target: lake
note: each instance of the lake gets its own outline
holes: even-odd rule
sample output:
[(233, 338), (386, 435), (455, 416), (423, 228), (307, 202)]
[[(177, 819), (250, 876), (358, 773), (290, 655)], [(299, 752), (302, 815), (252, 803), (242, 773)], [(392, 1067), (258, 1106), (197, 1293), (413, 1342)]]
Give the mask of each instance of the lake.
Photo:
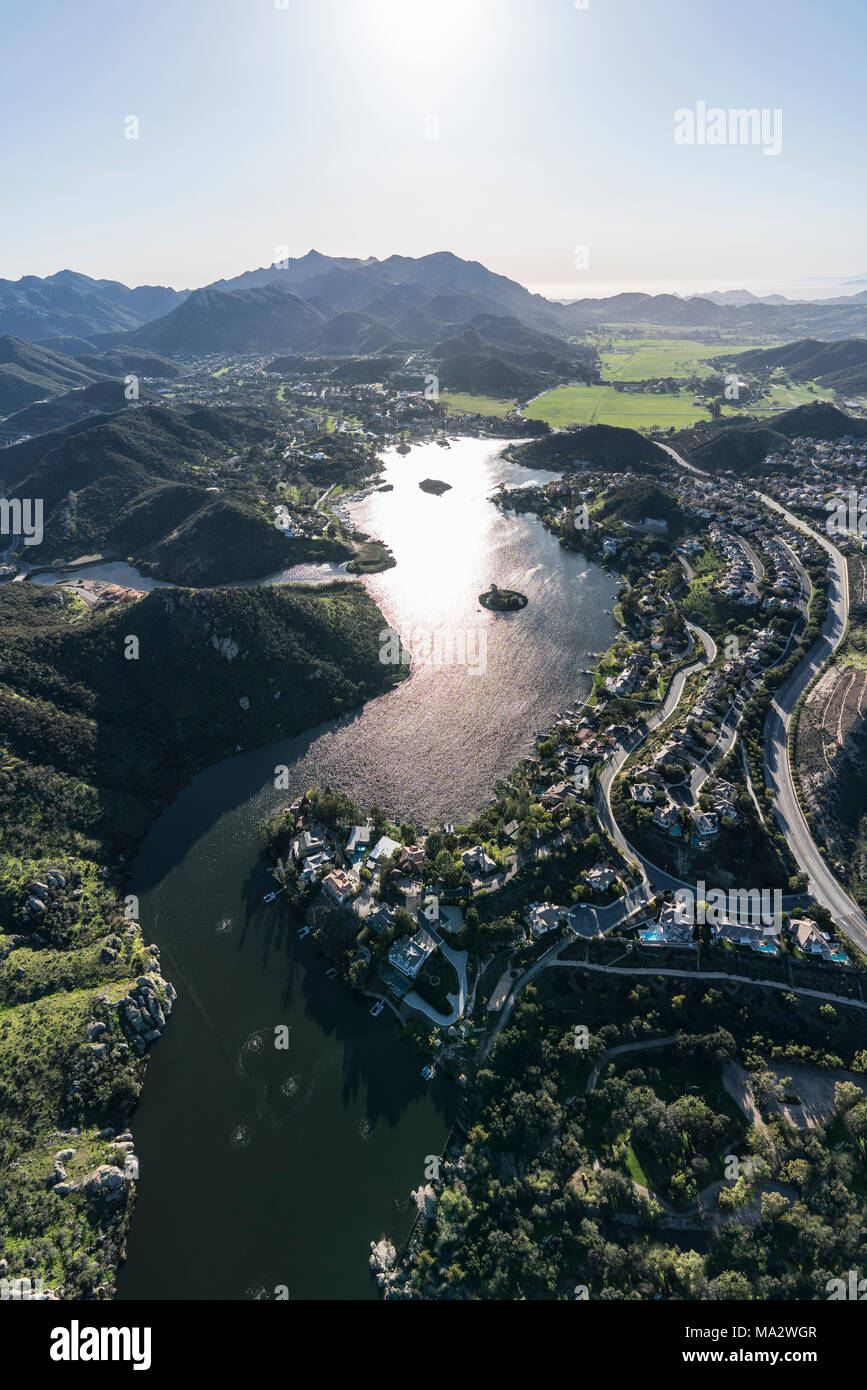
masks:
[[(461, 1099), (450, 1080), (420, 1078), (424, 1058), (402, 1044), (393, 1016), (370, 1017), (369, 1006), (326, 977), (326, 965), (281, 902), (261, 902), (272, 883), (260, 855), (255, 824), (288, 800), (274, 789), (274, 767), (290, 767), (290, 797), (313, 783), (333, 786), (422, 825), (462, 819), (485, 805), (495, 782), (532, 750), (534, 733), (587, 693), (592, 651), (607, 648), (614, 634), (615, 576), (561, 548), (535, 517), (505, 514), (487, 500), (497, 485), (548, 479), (502, 460), (502, 442), (463, 438), (446, 449), (430, 444), (387, 456), (384, 480), (394, 491), (371, 493), (348, 507), (355, 525), (391, 546), (397, 567), (364, 580), (389, 626), (423, 654), (405, 682), (361, 711), (303, 735), (233, 757), (197, 776), (153, 826), (137, 854), (129, 891), (138, 894), (145, 938), (161, 946), (163, 971), (179, 991), (170, 1026), (150, 1060), (143, 1097), (132, 1124), (140, 1163), (137, 1204), (118, 1286), (120, 1298), (225, 1299), (272, 1297), (281, 1286), (294, 1299), (364, 1299), (378, 1296), (367, 1267), (369, 1241), (387, 1233), (400, 1245), (411, 1227), (410, 1190), (423, 1182), (425, 1158), (441, 1151)], [(519, 613), (494, 614), (479, 607), (478, 595), (493, 583), (523, 591), (530, 603)], [(417, 487), (428, 476), (452, 484), (440, 497)], [(274, 1048), (275, 1028), (289, 1026), (289, 1051)], [(310, 582), (331, 577), (330, 567), (311, 567)]]

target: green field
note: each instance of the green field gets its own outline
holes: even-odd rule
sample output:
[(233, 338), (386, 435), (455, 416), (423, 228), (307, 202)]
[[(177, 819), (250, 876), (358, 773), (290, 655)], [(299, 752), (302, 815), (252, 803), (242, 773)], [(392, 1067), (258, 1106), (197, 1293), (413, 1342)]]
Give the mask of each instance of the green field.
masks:
[(441, 402), (450, 413), (459, 412), (472, 413), (501, 418), (516, 407), (516, 399), (507, 400), (461, 393), (442, 392), (440, 396)]
[(547, 421), (552, 427), (597, 423), (639, 429), (685, 428), (697, 420), (706, 420), (710, 418), (708, 409), (693, 404), (694, 396), (692, 392), (657, 394), (627, 394), (605, 384), (590, 386), (575, 384), (552, 389), (533, 400), (522, 413), (528, 418)]
[[(662, 377), (699, 375), (706, 376), (713, 372), (707, 361), (725, 354), (735, 354), (753, 347), (756, 343), (739, 343), (677, 338), (630, 338), (617, 341), (611, 336), (600, 341), (600, 356), (603, 379), (608, 380), (643, 380)], [(612, 343), (611, 350), (602, 349), (602, 341)]]
[[(605, 334), (598, 337), (603, 382), (590, 386), (577, 383), (555, 387), (532, 400), (522, 412), (527, 419), (544, 420), (554, 428), (597, 423), (643, 430), (681, 429), (711, 417), (708, 408), (694, 405), (695, 392), (686, 390), (673, 393), (629, 393), (613, 390), (613, 381), (639, 381), (670, 377), (709, 376), (716, 370), (709, 365), (711, 359), (748, 350), (757, 344), (685, 338), (639, 337), (618, 338), (616, 334)], [(765, 400), (723, 407), (723, 414), (746, 413), (761, 417), (814, 401), (833, 398), (830, 393), (802, 384), (794, 385), (781, 378), (771, 384)], [(516, 408), (517, 401), (463, 393), (442, 392), (441, 399), (448, 412), (466, 412), (501, 418)]]

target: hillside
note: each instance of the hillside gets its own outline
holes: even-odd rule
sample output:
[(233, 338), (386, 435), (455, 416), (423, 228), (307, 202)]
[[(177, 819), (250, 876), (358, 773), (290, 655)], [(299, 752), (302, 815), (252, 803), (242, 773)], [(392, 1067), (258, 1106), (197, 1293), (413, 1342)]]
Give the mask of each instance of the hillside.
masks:
[(741, 370), (759, 374), (781, 369), (795, 381), (816, 381), (819, 386), (845, 394), (859, 394), (867, 392), (867, 338), (853, 338), (835, 342), (824, 342), (814, 339), (806, 339), (769, 349), (755, 349), (718, 360), (732, 362)]
[(575, 345), (553, 335), (530, 328), (514, 316), (482, 314), (462, 326), (455, 326), (430, 349), (442, 386), (451, 390), (511, 399), (526, 400), (549, 386), (565, 380), (592, 381), (598, 379), (598, 358), (595, 348)]
[(125, 348), (145, 349), (168, 355), (202, 355), (215, 352), (273, 352), (305, 346), (325, 320), (321, 311), (279, 284), (238, 291), (218, 292), (208, 289), (197, 291), (170, 313), (129, 335), (124, 344)]
[[(8, 416), (0, 425), (0, 443), (11, 442), (25, 435), (33, 436), (60, 429), (95, 416), (116, 413), (126, 408), (125, 387), (122, 380), (104, 380), (66, 393), (43, 402), (37, 402)], [(140, 387), (140, 399), (145, 402), (152, 398), (145, 387)]]
[(443, 360), (438, 367), (438, 374), (441, 387), (449, 390), (499, 398), (526, 400), (544, 388), (545, 379), (542, 375), (505, 361), (502, 357), (465, 354), (459, 354)]
[(10, 335), (0, 336), (0, 417), (21, 410), (34, 402), (58, 395), (76, 387), (89, 385), (106, 376), (107, 372), (92, 368), (72, 358)]
[[(727, 469), (739, 473), (772, 471), (765, 465), (766, 455), (784, 450), (791, 439), (800, 437), (833, 440), (847, 436), (867, 438), (867, 422), (849, 416), (827, 402), (817, 402), (787, 411), (773, 417), (766, 423), (705, 424), (672, 437), (672, 443), (698, 467), (710, 472)], [(773, 471), (788, 471), (786, 466), (776, 463)]]
[(132, 373), (142, 378), (167, 379), (175, 379), (181, 375), (181, 370), (176, 363), (155, 353), (146, 353), (123, 347), (118, 347), (102, 353), (84, 353), (76, 354), (78, 362), (91, 369), (115, 376), (122, 376)]
[(509, 446), (504, 452), (506, 457), (526, 467), (565, 471), (577, 468), (584, 462), (613, 471), (631, 469), (637, 472), (650, 472), (668, 462), (668, 455), (657, 445), (634, 430), (602, 425), (591, 425), (552, 432), (547, 436), (522, 444)]
[[(146, 1070), (148, 1048), (118, 1008), (131, 991), (152, 990), (158, 1019), (169, 1013), (173, 990), (161, 977), (158, 957), (146, 949), (135, 916), (122, 912), (120, 855), (127, 858), (150, 822), (194, 771), (235, 751), (310, 728), (386, 690), (401, 672), (378, 661), (382, 616), (360, 584), (209, 591), (155, 591), (138, 601), (89, 616), (77, 598), (33, 585), (8, 585), (0, 591), (0, 1204), (5, 1278), (40, 1278), (67, 1298), (109, 1298), (135, 1190), (123, 1175), (128, 1146), (112, 1141), (128, 1125)], [(130, 630), (140, 639), (138, 660), (123, 657)]]
[(97, 280), (67, 269), (47, 277), (26, 276), (16, 281), (0, 280), (0, 333), (11, 334), (36, 341), (63, 336), (91, 340), (94, 334), (129, 331), (153, 318), (166, 314), (185, 297), (185, 292), (162, 287), (142, 286), (131, 288), (114, 281)]
[(595, 518), (608, 525), (617, 520), (631, 526), (641, 525), (648, 517), (668, 522), (668, 538), (678, 537), (686, 527), (686, 520), (680, 508), (668, 492), (654, 483), (650, 478), (642, 478), (626, 485), (613, 488), (606, 493), (604, 502)]
[(248, 454), (274, 444), (276, 424), (262, 409), (150, 406), (144, 405), (77, 425), (4, 450), (0, 462), (10, 494), (44, 499), (45, 536), (37, 554), (40, 563), (100, 552), (115, 552), (141, 562), (156, 575), (192, 584), (228, 582), (260, 576), (292, 563), (297, 549), (273, 527), (258, 501), (257, 471), (253, 461), (241, 468), (233, 462), (242, 451)]

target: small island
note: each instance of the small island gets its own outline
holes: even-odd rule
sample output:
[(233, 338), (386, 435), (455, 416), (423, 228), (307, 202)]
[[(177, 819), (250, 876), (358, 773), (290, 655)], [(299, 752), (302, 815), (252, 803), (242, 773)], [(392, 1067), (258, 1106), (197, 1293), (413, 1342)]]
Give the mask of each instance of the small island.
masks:
[(451, 485), (441, 480), (433, 479), (428, 478), (418, 483), (419, 488), (423, 491), (437, 495), (441, 495), (446, 491), (451, 490)]
[(503, 612), (515, 611), (525, 608), (528, 602), (527, 596), (515, 590), (498, 588), (496, 584), (492, 583), (490, 589), (479, 596), (479, 601), (482, 606), (492, 611)]

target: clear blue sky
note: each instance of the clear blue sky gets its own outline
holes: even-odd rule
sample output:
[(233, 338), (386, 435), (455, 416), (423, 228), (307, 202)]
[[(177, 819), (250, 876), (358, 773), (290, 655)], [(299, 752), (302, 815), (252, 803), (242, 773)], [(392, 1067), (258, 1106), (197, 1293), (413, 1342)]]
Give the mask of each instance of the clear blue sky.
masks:
[[(860, 0), (589, 0), (585, 10), (570, 0), (290, 0), (283, 10), (272, 0), (34, 0), (4, 11), (0, 52), (0, 277), (50, 273), (65, 267), (122, 281), (192, 287), (273, 261), (276, 247), (360, 256), (452, 250), (530, 285), (580, 294), (618, 288), (770, 287), (867, 273), (867, 160), (864, 137), (867, 6)], [(766, 157), (757, 146), (678, 146), (673, 139), (674, 111), (706, 105), (782, 109), (783, 151)], [(140, 139), (124, 139), (126, 116), (139, 117)], [(588, 269), (574, 269), (574, 247), (588, 247)]]

